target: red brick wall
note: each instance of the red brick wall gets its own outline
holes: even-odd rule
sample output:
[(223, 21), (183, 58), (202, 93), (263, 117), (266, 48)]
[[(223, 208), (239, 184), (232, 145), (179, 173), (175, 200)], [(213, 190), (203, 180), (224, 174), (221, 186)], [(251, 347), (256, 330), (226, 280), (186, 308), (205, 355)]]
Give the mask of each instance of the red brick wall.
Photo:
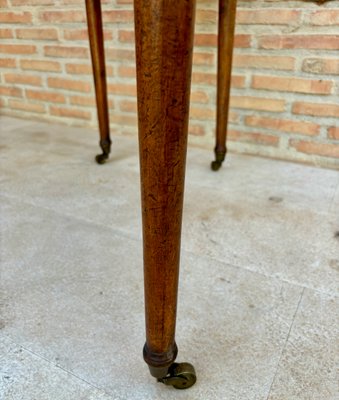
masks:
[[(339, 112), (338, 89), (339, 59), (339, 0), (330, 1), (321, 6), (302, 1), (254, 0), (242, 1), (238, 4), (237, 25), (229, 133), (229, 148), (241, 152), (306, 162), (324, 166), (339, 168), (339, 133), (338, 122)], [(0, 112), (9, 115), (75, 124), (96, 126), (96, 114), (85, 15), (84, 0), (0, 0)], [(111, 123), (113, 133), (136, 133), (136, 102), (132, 0), (103, 0)], [(193, 76), (190, 133), (190, 141), (204, 147), (214, 148), (216, 56), (217, 0), (197, 0), (196, 31)]]

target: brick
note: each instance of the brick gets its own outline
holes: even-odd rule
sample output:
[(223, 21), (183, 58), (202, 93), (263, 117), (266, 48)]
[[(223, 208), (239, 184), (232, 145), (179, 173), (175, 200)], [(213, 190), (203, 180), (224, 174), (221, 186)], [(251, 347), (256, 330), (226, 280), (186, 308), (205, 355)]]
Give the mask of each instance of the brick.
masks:
[(196, 65), (204, 65), (209, 66), (214, 65), (215, 61), (215, 55), (211, 53), (207, 53), (195, 52), (193, 54), (193, 64)]
[(57, 40), (58, 38), (58, 33), (56, 29), (36, 29), (30, 28), (28, 29), (16, 29), (16, 37), (20, 39), (28, 39), (47, 40)]
[(109, 84), (107, 85), (109, 93), (114, 94), (130, 96), (136, 96), (136, 85), (135, 85), (117, 83), (115, 84)]
[(311, 13), (310, 18), (310, 22), (312, 25), (323, 26), (339, 25), (339, 9), (334, 9), (332, 10), (318, 10)]
[(203, 126), (199, 125), (194, 125), (190, 124), (188, 129), (188, 133), (191, 135), (196, 136), (204, 136), (205, 134), (205, 130)]
[(50, 106), (50, 111), (51, 115), (70, 118), (76, 118), (81, 119), (90, 120), (92, 116), (90, 112), (88, 111), (79, 110), (78, 108), (66, 108), (54, 106)]
[(218, 20), (218, 14), (217, 12), (213, 10), (209, 10), (203, 9), (198, 8), (196, 12), (195, 21), (196, 24), (202, 24), (206, 25), (207, 24), (211, 24), (216, 25)]
[[(96, 102), (95, 97), (79, 96), (71, 96), (69, 97), (71, 105), (78, 105), (92, 107), (96, 107)], [(108, 105), (109, 109), (114, 109), (114, 104), (113, 100), (108, 98)]]
[(16, 61), (15, 59), (5, 58), (4, 59), (0, 59), (0, 68), (16, 68)]
[(111, 124), (116, 124), (120, 126), (120, 127), (131, 126), (136, 127), (137, 125), (137, 118), (135, 114), (135, 116), (129, 115), (125, 115), (113, 113), (114, 114), (110, 114), (109, 119)]
[[(74, 106), (94, 107), (96, 107), (96, 103), (95, 98), (94, 96), (70, 96), (69, 99), (70, 99), (70, 103)], [(114, 104), (112, 100), (110, 99), (108, 99), (108, 106), (111, 110), (112, 109), (114, 108)]]
[(286, 120), (266, 117), (256, 116), (246, 116), (245, 119), (245, 124), (249, 126), (275, 130), (284, 132), (302, 134), (313, 136), (318, 135), (320, 131), (320, 125), (312, 122), (308, 122), (295, 120)]
[(299, 102), (295, 102), (292, 107), (292, 111), (294, 114), (298, 114), (314, 116), (323, 117), (339, 117), (339, 105), (333, 104), (317, 103)]
[(68, 74), (87, 75), (92, 75), (92, 66), (89, 64), (68, 63), (67, 63), (66, 66), (66, 71)]
[(260, 111), (281, 112), (285, 111), (285, 100), (279, 99), (274, 99), (257, 97), (239, 96), (231, 96), (230, 102), (230, 106), (234, 108), (247, 109), (251, 109)]
[(335, 140), (339, 140), (339, 127), (337, 126), (333, 126), (329, 128), (328, 129), (328, 138), (331, 139)]
[(39, 15), (39, 20), (42, 22), (61, 23), (86, 22), (86, 18), (85, 11), (81, 10), (65, 10), (63, 11), (49, 11), (41, 12)]
[(134, 43), (135, 39), (135, 36), (134, 31), (120, 30), (119, 30), (118, 34), (118, 38), (120, 42), (125, 43)]
[(14, 12), (0, 12), (0, 23), (31, 23), (32, 21), (32, 14), (29, 12), (22, 12), (18, 13)]
[(130, 66), (122, 65), (118, 67), (118, 74), (119, 76), (124, 78), (128, 77), (131, 78), (135, 78), (136, 76), (136, 70), (135, 66)]
[(6, 96), (17, 97), (22, 97), (22, 89), (14, 87), (13, 86), (9, 87), (0, 86), (0, 95)]
[(88, 30), (86, 29), (71, 29), (67, 30), (64, 30), (64, 39), (67, 40), (84, 40), (88, 41), (89, 36), (88, 35)]
[(123, 100), (119, 102), (119, 106), (121, 111), (131, 113), (137, 113), (137, 103), (138, 102), (134, 101)]
[(33, 0), (35, 1), (29, 0), (11, 0), (12, 5), (15, 6), (27, 6), (31, 7), (33, 6), (50, 5), (55, 5), (55, 0)]
[(237, 48), (247, 48), (251, 47), (251, 40), (252, 36), (247, 34), (235, 34), (234, 41), (234, 47)]
[(107, 60), (111, 60), (116, 61), (114, 60), (125, 61), (135, 61), (135, 52), (134, 50), (120, 49), (114, 48), (113, 50), (112, 48), (106, 50), (106, 56)]
[(133, 11), (129, 10), (113, 10), (111, 11), (103, 11), (102, 15), (103, 19), (103, 22), (110, 23), (132, 23), (134, 20), (134, 15)]
[(5, 74), (4, 75), (5, 81), (6, 83), (19, 84), (37, 86), (41, 86), (42, 84), (42, 80), (41, 76), (36, 76), (32, 75), (22, 74), (7, 73)]
[(96, 106), (96, 102), (95, 97), (75, 96), (70, 96), (70, 101), (71, 105), (87, 106), (94, 107)]
[(277, 25), (288, 25), (295, 24), (300, 21), (301, 11), (297, 10), (285, 9), (275, 9), (269, 8), (260, 10), (252, 9), (241, 9), (237, 11), (236, 23), (241, 24), (254, 24)]
[[(86, 29), (67, 29), (69, 30), (64, 30), (64, 39), (73, 41), (75, 40), (80, 41), (84, 40), (84, 41), (88, 42), (89, 39), (88, 34), (88, 30)], [(113, 40), (113, 33), (114, 32), (105, 30), (104, 33), (104, 40)]]
[(332, 157), (339, 158), (339, 144), (317, 143), (318, 142), (301, 141), (292, 139), (289, 141), (289, 145), (294, 148), (299, 152), (313, 155), (317, 155), (327, 157)]
[(196, 72), (192, 72), (192, 83), (195, 84), (216, 85), (216, 75), (213, 73)]
[(76, 58), (84, 58), (88, 59), (89, 57), (89, 50), (86, 48), (82, 47), (78, 47), (72, 46), (73, 47), (59, 46), (44, 46), (44, 55), (47, 56), (55, 57)]
[[(70, 74), (83, 75), (91, 75), (91, 77), (93, 73), (91, 64), (68, 63), (67, 63), (66, 66), (66, 72)], [(113, 67), (109, 66), (106, 66), (106, 75), (109, 76), (113, 76)]]
[(255, 75), (252, 79), (252, 83), (251, 87), (255, 89), (260, 89), (276, 91), (282, 91), (299, 93), (314, 94), (331, 94), (333, 87), (333, 81), (317, 80), (313, 80), (300, 78), (288, 77), (266, 76), (261, 76)]
[(202, 103), (207, 104), (209, 101), (209, 97), (207, 93), (202, 91), (192, 91), (190, 97), (190, 101), (194, 103), (194, 102), (198, 103)]
[(33, 54), (37, 52), (36, 46), (30, 45), (9, 44), (0, 44), (0, 53), (15, 54)]
[(228, 115), (228, 122), (237, 123), (239, 122), (239, 114), (238, 114), (235, 112), (231, 110), (229, 110)]
[(215, 120), (215, 114), (216, 116), (215, 109), (211, 109), (204, 107), (205, 108), (196, 107), (191, 105), (189, 114), (190, 116), (190, 118), (197, 120)]
[[(84, 4), (82, 0), (62, 0), (62, 4), (67, 5), (81, 4), (82, 5)], [(100, 2), (103, 3), (103, 1)]]
[[(194, 45), (197, 46), (216, 47), (217, 45), (217, 35), (215, 34), (205, 33), (203, 34), (196, 34), (194, 38)], [(236, 34), (235, 36), (234, 43), (234, 47), (241, 48), (247, 48), (251, 47), (251, 35), (245, 34)]]
[[(192, 83), (196, 84), (200, 84), (211, 85), (215, 86), (217, 81), (216, 74), (212, 73), (194, 72), (192, 74)], [(231, 83), (232, 87), (241, 88), (245, 87), (245, 76), (233, 75), (231, 79)]]
[(229, 130), (228, 133), (228, 139), (232, 141), (235, 141), (244, 142), (262, 145), (274, 146), (274, 147), (278, 146), (279, 142), (279, 137), (271, 135), (268, 135), (260, 133), (254, 133), (244, 132), (236, 130)]
[(267, 56), (261, 55), (239, 54), (235, 54), (233, 58), (233, 66), (240, 68), (254, 68), (263, 69), (286, 70), (294, 70), (295, 66), (295, 58), (288, 56)]
[(43, 91), (31, 90), (26, 89), (25, 94), (26, 92), (26, 97), (29, 99), (46, 102), (61, 103), (65, 103), (66, 100), (64, 95), (59, 93)]
[(9, 107), (13, 109), (22, 111), (38, 113), (44, 113), (45, 111), (45, 105), (41, 104), (28, 103), (23, 101), (13, 100), (10, 99), (9, 102)]
[(0, 29), (0, 39), (9, 39), (14, 37), (13, 32), (11, 29)]
[(332, 50), (339, 50), (339, 35), (330, 35), (324, 34), (322, 35), (312, 34), (309, 35), (265, 35), (259, 38), (258, 41), (259, 48), (266, 49), (309, 49)]
[(41, 71), (46, 72), (60, 72), (61, 70), (61, 64), (58, 62), (54, 61), (36, 60), (35, 60), (24, 59), (20, 60), (20, 67), (25, 70)]
[(337, 58), (330, 59), (318, 58), (306, 58), (303, 62), (302, 67), (302, 71), (315, 74), (329, 74), (338, 75), (339, 73), (339, 59)]
[[(84, 4), (83, 0), (62, 0), (61, 3), (65, 5), (72, 5), (77, 4), (83, 6)], [(111, 0), (101, 0), (101, 4), (111, 4)], [(54, 4), (55, 2), (55, 0), (54, 0)]]
[(63, 89), (71, 91), (88, 92), (90, 92), (92, 88), (91, 84), (88, 82), (62, 78), (49, 77), (47, 80), (48, 86), (51, 88)]
[[(82, 4), (84, 4), (82, 0), (62, 0), (62, 4), (67, 5)], [(103, 1), (100, 2), (103, 3)]]

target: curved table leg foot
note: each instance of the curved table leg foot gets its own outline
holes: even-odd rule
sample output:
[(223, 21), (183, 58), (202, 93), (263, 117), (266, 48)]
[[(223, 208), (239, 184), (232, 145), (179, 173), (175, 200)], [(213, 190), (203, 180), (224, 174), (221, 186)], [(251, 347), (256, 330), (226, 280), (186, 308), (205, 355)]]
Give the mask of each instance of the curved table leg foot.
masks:
[(223, 151), (219, 151), (215, 150), (215, 161), (212, 161), (211, 165), (211, 169), (214, 171), (218, 171), (221, 167), (226, 155), (226, 150)]
[(104, 164), (105, 162), (109, 157), (110, 152), (111, 148), (111, 140), (101, 140), (100, 142), (100, 146), (103, 152), (104, 153), (96, 155), (95, 159), (98, 164)]

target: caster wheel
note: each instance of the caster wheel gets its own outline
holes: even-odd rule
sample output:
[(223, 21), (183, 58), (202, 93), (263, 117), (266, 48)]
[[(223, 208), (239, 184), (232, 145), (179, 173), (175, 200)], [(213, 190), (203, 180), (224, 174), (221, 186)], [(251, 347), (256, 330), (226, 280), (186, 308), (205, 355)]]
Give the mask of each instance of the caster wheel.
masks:
[(161, 382), (167, 385), (170, 385), (177, 389), (187, 389), (191, 387), (195, 384), (196, 380), (196, 374), (194, 368), (191, 364), (187, 363), (173, 363), (169, 368), (167, 376), (163, 378), (158, 379), (158, 382)]
[(106, 154), (100, 154), (96, 156), (95, 159), (98, 164), (104, 164), (107, 159), (108, 159), (108, 155)]
[(211, 169), (214, 171), (218, 171), (220, 168), (222, 164), (221, 162), (217, 161), (213, 161), (211, 164)]
[(95, 159), (98, 164), (104, 164), (105, 162), (109, 157), (110, 152), (111, 148), (111, 141), (108, 137), (108, 139), (100, 141), (100, 146), (103, 152), (103, 153), (96, 156)]

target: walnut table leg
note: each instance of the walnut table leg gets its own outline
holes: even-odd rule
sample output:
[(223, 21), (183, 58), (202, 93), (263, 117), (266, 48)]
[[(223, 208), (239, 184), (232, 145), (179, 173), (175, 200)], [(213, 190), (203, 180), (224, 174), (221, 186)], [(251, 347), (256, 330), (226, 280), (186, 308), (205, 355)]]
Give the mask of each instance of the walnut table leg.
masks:
[(218, 37), (218, 61), (217, 84), (217, 111), (216, 134), (216, 139), (215, 154), (216, 158), (211, 165), (212, 169), (216, 171), (220, 168), (225, 158), (226, 152), (226, 143), (230, 93), (233, 49), (235, 25), (236, 8), (237, 0), (219, 0), (219, 14)]
[(175, 331), (182, 217), (189, 105), (195, 6), (195, 0), (134, 0), (137, 71), (138, 113), (143, 229), (146, 330), (146, 343), (144, 349), (144, 359), (149, 366), (151, 374), (161, 382), (183, 389), (193, 385), (195, 381), (194, 368), (189, 364), (174, 364), (178, 349), (175, 342)]
[(107, 95), (106, 76), (105, 62), (104, 45), (101, 9), (101, 4), (100, 0), (86, 0), (86, 7), (88, 28), (93, 71), (95, 87), (97, 108), (99, 126), (100, 136), (100, 145), (104, 154), (96, 155), (96, 161), (100, 164), (104, 163), (110, 154), (111, 142), (109, 128), (108, 105)]

